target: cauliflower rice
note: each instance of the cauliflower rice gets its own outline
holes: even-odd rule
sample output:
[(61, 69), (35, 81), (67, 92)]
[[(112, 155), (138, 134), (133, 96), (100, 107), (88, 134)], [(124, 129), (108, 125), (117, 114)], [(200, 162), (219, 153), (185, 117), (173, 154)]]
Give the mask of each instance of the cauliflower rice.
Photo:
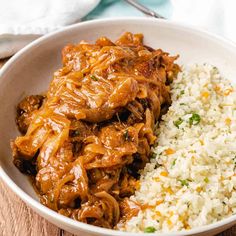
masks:
[(220, 220), (236, 213), (236, 94), (236, 90), (227, 79), (222, 78), (217, 68), (210, 65), (195, 65), (189, 68), (184, 68), (176, 80), (172, 83), (171, 88), (172, 103), (167, 114), (163, 116), (160, 125), (156, 131), (158, 136), (156, 146), (153, 150), (154, 156), (141, 173), (140, 187), (130, 199), (146, 206), (137, 216), (132, 218), (123, 225), (118, 225), (118, 229), (133, 232), (156, 232), (177, 231), (209, 224)]

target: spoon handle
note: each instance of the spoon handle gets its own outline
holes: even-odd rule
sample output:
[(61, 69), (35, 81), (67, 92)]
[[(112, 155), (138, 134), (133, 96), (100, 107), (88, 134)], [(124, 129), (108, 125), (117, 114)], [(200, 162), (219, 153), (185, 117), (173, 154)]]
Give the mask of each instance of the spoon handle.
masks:
[(124, 0), (128, 3), (140, 11), (147, 15), (157, 18), (161, 19), (165, 19), (166, 18), (162, 16), (154, 11), (139, 3), (135, 0)]

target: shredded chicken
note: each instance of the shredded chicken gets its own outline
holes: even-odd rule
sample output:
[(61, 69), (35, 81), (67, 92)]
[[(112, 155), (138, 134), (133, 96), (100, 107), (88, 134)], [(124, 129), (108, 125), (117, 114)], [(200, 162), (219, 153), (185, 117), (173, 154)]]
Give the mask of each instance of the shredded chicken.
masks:
[(151, 146), (155, 143), (154, 125), (171, 102), (169, 90), (169, 85), (180, 69), (178, 65), (174, 63), (178, 56), (171, 57), (160, 49), (155, 50), (143, 44), (143, 35), (126, 33), (114, 43), (104, 37), (98, 39), (95, 44), (90, 44), (83, 41), (76, 45), (68, 45), (63, 49), (62, 54), (63, 67), (56, 72), (45, 97), (39, 95), (26, 97), (17, 107), (17, 124), (22, 135), (16, 138), (11, 144), (13, 152), (14, 163), (23, 173), (34, 176), (36, 187), (42, 203), (50, 208), (74, 219), (91, 224), (113, 229), (120, 220), (138, 213), (139, 207), (128, 200), (137, 187), (139, 172), (149, 160)]

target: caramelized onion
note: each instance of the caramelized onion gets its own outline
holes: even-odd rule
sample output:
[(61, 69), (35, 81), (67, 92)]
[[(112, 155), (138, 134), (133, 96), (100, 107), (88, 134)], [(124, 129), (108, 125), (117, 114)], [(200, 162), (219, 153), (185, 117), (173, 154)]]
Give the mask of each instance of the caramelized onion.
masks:
[(126, 33), (114, 43), (105, 37), (98, 39), (94, 45), (83, 41), (75, 45), (67, 45), (62, 52), (63, 67), (54, 73), (54, 77), (45, 96), (35, 95), (27, 97), (19, 103), (17, 110), (17, 124), (23, 135), (16, 138), (11, 144), (13, 152), (14, 163), (22, 172), (33, 176), (42, 203), (60, 213), (77, 220), (102, 227), (113, 228), (119, 221), (137, 214), (140, 208), (126, 198), (134, 193), (138, 182), (139, 172), (149, 160), (151, 145), (155, 143), (154, 125), (160, 117), (162, 106), (168, 107), (170, 100), (169, 84), (175, 77), (180, 69), (174, 62), (178, 57), (171, 57), (160, 49), (155, 50), (143, 44), (143, 34), (136, 34)]

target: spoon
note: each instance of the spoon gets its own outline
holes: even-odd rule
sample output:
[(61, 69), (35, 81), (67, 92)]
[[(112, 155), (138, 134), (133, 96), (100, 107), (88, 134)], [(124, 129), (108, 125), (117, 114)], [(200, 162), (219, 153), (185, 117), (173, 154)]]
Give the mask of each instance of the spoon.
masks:
[(150, 9), (143, 5), (139, 3), (135, 0), (125, 0), (126, 2), (137, 9), (145, 14), (150, 16), (153, 17), (161, 19), (165, 19), (166, 18), (161, 15)]

